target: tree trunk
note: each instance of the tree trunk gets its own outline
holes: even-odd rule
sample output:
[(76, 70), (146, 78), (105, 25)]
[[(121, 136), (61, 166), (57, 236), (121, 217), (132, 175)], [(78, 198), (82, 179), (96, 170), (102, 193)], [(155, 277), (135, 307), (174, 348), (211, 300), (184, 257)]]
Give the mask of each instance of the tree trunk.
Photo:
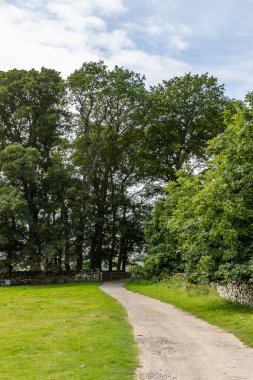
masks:
[(69, 260), (70, 256), (70, 251), (69, 253), (70, 248), (69, 239), (67, 235), (66, 237), (65, 246), (64, 263), (65, 269), (66, 271), (70, 271), (70, 264)]
[(106, 168), (104, 174), (100, 192), (96, 182), (96, 178), (94, 178), (94, 186), (97, 193), (100, 193), (99, 201), (97, 204), (97, 211), (96, 215), (97, 221), (95, 225), (95, 229), (92, 241), (90, 252), (90, 265), (91, 269), (101, 269), (103, 257), (102, 246), (103, 248), (104, 232), (105, 216), (106, 208), (106, 204), (107, 192), (109, 180), (108, 176), (109, 172), (109, 168)]
[(78, 238), (80, 238), (80, 240), (76, 241), (75, 248), (76, 266), (76, 270), (78, 271), (81, 271), (83, 268), (83, 243), (84, 237), (79, 235)]
[(70, 243), (69, 239), (70, 233), (70, 227), (68, 217), (68, 211), (63, 199), (62, 203), (61, 214), (63, 228), (64, 236), (64, 266), (66, 271), (70, 271), (70, 265), (69, 261), (70, 257)]

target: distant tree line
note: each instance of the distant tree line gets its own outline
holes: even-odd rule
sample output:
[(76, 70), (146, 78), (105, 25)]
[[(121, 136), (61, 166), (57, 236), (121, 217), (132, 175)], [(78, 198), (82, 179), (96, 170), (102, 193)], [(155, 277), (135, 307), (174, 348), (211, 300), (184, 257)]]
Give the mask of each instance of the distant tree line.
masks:
[[(197, 75), (188, 74), (173, 78), (149, 89), (145, 86), (145, 78), (131, 71), (118, 67), (110, 70), (101, 62), (88, 62), (64, 80), (55, 70), (43, 68), (39, 71), (11, 70), (0, 74), (0, 271), (11, 272), (16, 269), (49, 270), (100, 268), (124, 270), (131, 260), (145, 252), (148, 243), (146, 263), (151, 272), (186, 270), (193, 274), (203, 272), (202, 267), (222, 271), (240, 248), (241, 262), (249, 256), (245, 250), (250, 249), (248, 242), (235, 245), (235, 239), (250, 239), (247, 213), (250, 208), (250, 187), (252, 178), (247, 165), (240, 167), (243, 153), (250, 134), (251, 111), (239, 110), (244, 106), (225, 97), (223, 86), (218, 84), (217, 79), (207, 74)], [(234, 224), (241, 226), (241, 235), (236, 235), (236, 228), (227, 224), (223, 217), (224, 207), (227, 214), (241, 212)], [(233, 126), (225, 128), (224, 111)], [(245, 175), (247, 179), (241, 190), (240, 184)], [(244, 195), (248, 198), (249, 206), (243, 203)], [(224, 159), (230, 167), (219, 164)], [(233, 194), (236, 194), (237, 203), (233, 204)], [(163, 188), (169, 182), (166, 196)], [(207, 142), (215, 137), (207, 150)], [(226, 230), (226, 239), (221, 232), (222, 228)], [(243, 127), (245, 135), (239, 136)]]

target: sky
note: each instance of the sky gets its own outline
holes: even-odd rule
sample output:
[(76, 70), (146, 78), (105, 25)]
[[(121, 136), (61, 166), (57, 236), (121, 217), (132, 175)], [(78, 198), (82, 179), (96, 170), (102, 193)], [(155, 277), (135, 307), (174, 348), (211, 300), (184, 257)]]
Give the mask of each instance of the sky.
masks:
[(76, 0), (0, 0), (0, 70), (41, 68), (42, 66), (55, 69), (66, 77), (76, 69), (80, 68), (83, 62), (103, 60), (111, 69), (117, 64), (146, 76), (147, 85), (155, 85), (176, 76), (181, 76), (188, 72), (201, 74), (206, 72), (218, 78), (220, 84), (225, 84), (226, 94), (233, 98), (243, 99), (247, 92), (253, 90), (253, 0)]

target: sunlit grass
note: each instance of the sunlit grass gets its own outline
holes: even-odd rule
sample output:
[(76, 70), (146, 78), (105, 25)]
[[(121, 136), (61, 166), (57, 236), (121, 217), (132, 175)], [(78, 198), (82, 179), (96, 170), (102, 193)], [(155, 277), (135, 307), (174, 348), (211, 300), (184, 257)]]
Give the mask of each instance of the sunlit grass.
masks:
[(189, 312), (198, 317), (205, 320), (211, 324), (218, 326), (232, 333), (247, 345), (253, 347), (253, 308), (241, 305), (227, 301), (220, 297), (215, 290), (210, 287), (202, 285), (193, 285), (177, 276), (163, 282), (151, 283), (126, 284), (128, 289), (174, 305), (179, 308)]
[(124, 380), (133, 379), (137, 361), (137, 350), (132, 333), (132, 329), (126, 321), (126, 314), (121, 305), (98, 289), (99, 284), (91, 283), (83, 284), (50, 286), (4, 287), (0, 288), (0, 380), (7, 380), (24, 379), (31, 380), (66, 380), (75, 380), (79, 379), (92, 380)]

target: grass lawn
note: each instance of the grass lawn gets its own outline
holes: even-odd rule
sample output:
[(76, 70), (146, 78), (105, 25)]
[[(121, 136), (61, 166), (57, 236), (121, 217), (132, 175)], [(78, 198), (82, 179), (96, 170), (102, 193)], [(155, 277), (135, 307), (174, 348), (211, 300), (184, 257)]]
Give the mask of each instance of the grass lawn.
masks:
[(140, 283), (136, 284), (132, 283), (126, 284), (128, 289), (174, 305), (179, 308), (189, 312), (198, 317), (212, 324), (220, 327), (232, 333), (248, 346), (253, 347), (253, 308), (236, 304), (225, 300), (220, 297), (215, 290), (205, 286), (198, 286), (190, 284), (176, 276), (166, 281), (158, 283)]
[(134, 374), (137, 363), (137, 350), (130, 325), (126, 322), (126, 313), (121, 305), (98, 289), (99, 283), (85, 283), (51, 286), (0, 287), (0, 380), (9, 380), (23, 379), (30, 380), (74, 380), (78, 379), (93, 380), (129, 380), (134, 379)]

